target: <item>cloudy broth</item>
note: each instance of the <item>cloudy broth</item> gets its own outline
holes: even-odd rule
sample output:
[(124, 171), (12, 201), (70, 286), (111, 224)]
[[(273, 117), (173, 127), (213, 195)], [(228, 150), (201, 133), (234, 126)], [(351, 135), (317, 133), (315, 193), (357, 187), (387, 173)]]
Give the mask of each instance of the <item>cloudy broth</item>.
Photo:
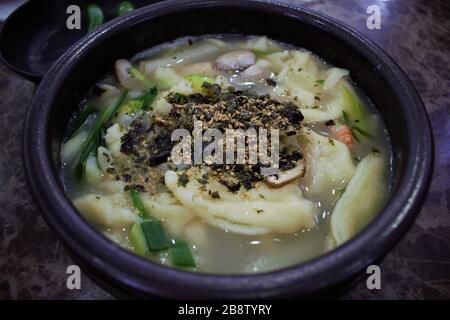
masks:
[[(130, 63), (136, 71), (123, 86), (116, 70), (102, 80), (87, 97), (71, 120), (62, 149), (61, 170), (67, 193), (83, 216), (108, 238), (131, 251), (136, 251), (136, 244), (130, 235), (132, 227), (139, 223), (139, 210), (130, 194), (130, 189), (136, 185), (135, 177), (139, 176), (144, 187), (138, 189), (149, 215), (155, 214), (162, 225), (169, 240), (176, 239), (188, 244), (196, 266), (177, 265), (186, 269), (210, 273), (229, 274), (263, 272), (290, 266), (313, 259), (340, 244), (339, 239), (334, 239), (330, 224), (330, 217), (339, 200), (346, 191), (347, 186), (358, 173), (358, 165), (368, 156), (374, 155), (382, 161), (383, 167), (378, 190), (382, 189), (382, 194), (376, 200), (376, 212), (381, 209), (389, 194), (391, 152), (388, 135), (380, 115), (367, 96), (352, 83), (349, 75), (325, 62), (311, 52), (262, 37), (222, 36), (188, 37), (164, 44), (136, 55)], [(227, 89), (256, 92), (257, 96), (270, 95), (271, 99), (284, 103), (293, 102), (304, 116), (298, 134), (282, 138), (290, 141), (295, 139), (305, 167), (301, 177), (289, 183), (298, 187), (303, 198), (294, 200), (308, 203), (314, 221), (292, 232), (280, 232), (267, 221), (250, 223), (244, 213), (235, 212), (236, 220), (231, 220), (222, 209), (209, 209), (230, 197), (232, 203), (236, 194), (224, 188), (222, 192), (229, 192), (225, 197), (221, 194), (205, 200), (207, 204), (203, 213), (196, 215), (195, 206), (178, 199), (178, 193), (184, 191), (179, 182), (176, 192), (164, 185), (165, 170), (176, 170), (171, 165), (163, 162), (136, 173), (125, 164), (128, 159), (122, 154), (125, 135), (136, 128), (136, 121), (155, 121), (155, 114), (167, 121), (172, 120), (166, 108), (171, 108), (166, 98), (181, 90), (183, 96), (203, 91), (198, 84), (199, 75), (221, 87), (223, 92)], [(83, 154), (91, 131), (127, 89), (123, 104), (134, 100), (143, 105), (141, 97), (151, 88), (156, 88), (156, 96), (148, 108), (139, 107), (128, 114), (119, 107), (99, 131), (98, 142), (82, 162), (76, 158)], [(328, 153), (335, 161), (345, 158), (352, 172), (341, 181), (326, 178), (328, 164), (320, 168), (315, 167)], [(236, 50), (250, 57), (251, 64), (230, 69), (217, 67), (218, 58)], [(149, 259), (171, 266), (177, 266), (171, 258), (171, 250), (146, 250), (142, 255)], [(190, 218), (183, 222), (165, 216), (164, 212), (173, 210), (185, 214), (186, 207)], [(325, 138), (316, 143), (307, 139), (312, 133)], [(322, 151), (323, 142), (333, 149), (338, 144), (340, 150)], [(266, 201), (260, 194), (261, 199), (240, 199), (244, 203)], [(317, 191), (316, 186), (323, 181), (334, 181)], [(262, 179), (252, 185), (252, 191), (265, 184)], [(112, 136), (114, 124), (123, 136)], [(160, 194), (166, 194), (170, 201), (157, 200)], [(148, 187), (153, 179), (161, 180), (157, 185)], [(264, 192), (286, 187), (265, 187)], [(105, 147), (106, 158), (97, 150)], [(364, 225), (374, 218), (372, 214), (365, 219)], [(253, 226), (265, 231), (252, 233)], [(276, 208), (281, 205), (274, 200), (270, 203)], [(237, 232), (244, 222), (246, 231)], [(341, 151), (347, 153), (340, 158), (336, 154)], [(195, 175), (190, 173), (188, 187)], [(245, 195), (246, 189), (241, 186), (240, 192)], [(253, 69), (244, 74), (247, 69), (256, 65)], [(113, 163), (103, 163), (113, 158)], [(341, 136), (346, 128), (347, 136)], [(146, 178), (142, 172), (149, 172)]]

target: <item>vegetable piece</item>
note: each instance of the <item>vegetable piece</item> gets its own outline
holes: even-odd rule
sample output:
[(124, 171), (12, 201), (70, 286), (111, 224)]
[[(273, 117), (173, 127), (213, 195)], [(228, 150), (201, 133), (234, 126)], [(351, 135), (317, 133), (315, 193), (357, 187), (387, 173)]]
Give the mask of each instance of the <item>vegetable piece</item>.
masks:
[(343, 93), (344, 103), (348, 117), (347, 121), (352, 123), (345, 123), (348, 125), (354, 124), (357, 121), (359, 127), (363, 130), (367, 130), (362, 108), (362, 105), (359, 99), (351, 93), (349, 89), (345, 86), (342, 86)]
[(154, 85), (151, 81), (147, 79), (145, 75), (138, 70), (137, 68), (133, 67), (131, 67), (129, 71), (131, 76), (136, 79), (140, 81), (144, 84), (149, 87), (151, 87)]
[(140, 222), (135, 222), (132, 227), (130, 231), (129, 238), (131, 243), (133, 247), (133, 251), (137, 254), (141, 256), (145, 256), (148, 252), (149, 251), (143, 231)]
[(181, 267), (195, 267), (196, 265), (195, 261), (192, 254), (191, 250), (188, 244), (182, 241), (175, 241), (175, 242), (171, 247), (169, 250), (169, 254), (173, 265)]
[(102, 10), (98, 5), (94, 4), (91, 4), (87, 6), (87, 12), (89, 21), (88, 28), (88, 32), (91, 32), (103, 24), (104, 20), (104, 15)]
[(120, 108), (118, 112), (118, 116), (120, 116), (124, 114), (129, 114), (129, 115), (133, 114), (137, 111), (141, 109), (143, 105), (143, 101), (139, 99), (132, 99), (123, 104), (121, 108)]
[(68, 136), (72, 136), (85, 122), (90, 115), (98, 112), (99, 111), (90, 105), (89, 105), (85, 107), (84, 107), (79, 114), (76, 120), (76, 122)]
[(135, 10), (135, 6), (130, 2), (129, 1), (125, 1), (121, 3), (120, 3), (118, 7), (117, 14), (119, 16), (123, 15), (134, 10)]
[(125, 114), (125, 113), (130, 114), (132, 114), (142, 109), (144, 110), (148, 110), (152, 104), (156, 97), (157, 93), (157, 88), (153, 87), (136, 99), (133, 99), (128, 101), (122, 105), (118, 112), (118, 116)]
[(86, 138), (88, 134), (87, 132), (83, 130), (78, 133), (75, 134), (75, 135), (65, 142), (62, 148), (62, 153), (61, 157), (64, 163), (72, 163), (77, 157), (79, 153), (81, 145), (82, 145)]
[(100, 183), (103, 179), (103, 174), (98, 165), (96, 156), (91, 154), (90, 154), (86, 160), (83, 164), (83, 172), (87, 182), (94, 185)]
[(163, 90), (167, 90), (178, 84), (183, 78), (173, 69), (168, 67), (158, 67), (155, 71), (154, 76), (156, 83), (159, 89), (160, 88)]
[[(154, 84), (143, 74), (136, 68), (131, 64), (131, 62), (125, 59), (120, 59), (115, 62), (115, 72), (116, 76), (119, 81), (120, 85), (124, 87), (129, 89), (135, 86), (140, 83), (144, 84), (147, 87), (152, 87)], [(136, 79), (137, 81), (132, 82), (131, 79)]]
[(155, 59), (146, 60), (142, 61), (141, 69), (144, 73), (149, 74), (153, 72), (159, 67), (163, 67), (172, 66), (179, 63), (184, 62), (190, 62), (194, 60), (202, 57), (205, 55), (212, 54), (220, 50), (217, 45), (209, 43), (205, 41), (199, 43), (194, 46), (190, 46), (180, 50), (176, 52), (176, 59), (173, 59), (174, 56), (172, 55)]
[(251, 50), (255, 55), (260, 56), (266, 56), (275, 52), (276, 51), (273, 51), (257, 49), (253, 48), (255, 49), (251, 49)]
[(154, 220), (146, 220), (141, 223), (142, 230), (148, 246), (150, 251), (158, 251), (168, 249), (170, 245), (169, 241), (167, 237), (160, 221)]
[(151, 106), (155, 99), (158, 91), (156, 86), (150, 88), (144, 95), (139, 98), (142, 99), (143, 103), (142, 107), (144, 110), (148, 110), (150, 106)]
[(106, 124), (112, 119), (123, 102), (129, 91), (124, 91), (120, 97), (116, 101), (115, 105), (109, 106), (97, 120), (81, 147), (80, 151), (79, 166), (86, 160), (90, 153), (95, 152), (99, 145), (100, 145), (102, 132), (105, 128)]
[(131, 189), (130, 191), (130, 195), (132, 200), (132, 202), (135, 208), (139, 211), (140, 215), (144, 218), (150, 218), (150, 214), (147, 211), (144, 205), (140, 196), (140, 192), (135, 189)]
[(193, 90), (196, 92), (202, 92), (203, 89), (202, 88), (203, 83), (214, 83), (214, 78), (209, 77), (201, 74), (193, 74), (183, 77), (190, 82)]
[(220, 48), (225, 48), (229, 46), (230, 45), (226, 42), (222, 40), (215, 38), (208, 38), (204, 40), (205, 43), (209, 43), (214, 45)]

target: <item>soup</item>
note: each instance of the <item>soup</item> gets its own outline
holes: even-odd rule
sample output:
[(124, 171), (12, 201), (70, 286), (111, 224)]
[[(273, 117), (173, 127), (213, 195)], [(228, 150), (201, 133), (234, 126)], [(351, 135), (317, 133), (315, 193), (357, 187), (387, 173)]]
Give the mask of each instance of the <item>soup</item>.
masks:
[(117, 60), (112, 73), (93, 87), (70, 122), (61, 150), (61, 168), (67, 193), (80, 213), (100, 232), (119, 245), (143, 257), (165, 265), (196, 271), (222, 274), (263, 272), (297, 264), (319, 256), (352, 238), (372, 220), (382, 208), (389, 194), (391, 152), (387, 133), (380, 116), (367, 97), (352, 84), (347, 70), (331, 66), (311, 52), (262, 37), (223, 36), (184, 37), (141, 53), (130, 60)]

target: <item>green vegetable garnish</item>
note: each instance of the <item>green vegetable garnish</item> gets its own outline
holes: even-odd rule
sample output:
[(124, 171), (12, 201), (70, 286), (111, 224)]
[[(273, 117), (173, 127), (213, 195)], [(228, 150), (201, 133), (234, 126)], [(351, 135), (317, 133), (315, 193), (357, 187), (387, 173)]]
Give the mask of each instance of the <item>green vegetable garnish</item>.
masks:
[(133, 67), (130, 70), (130, 75), (136, 79), (140, 81), (147, 86), (150, 87), (154, 86), (154, 84), (146, 78), (146, 76), (140, 72), (137, 68)]
[(364, 118), (363, 114), (362, 105), (358, 98), (353, 95), (345, 86), (342, 86), (342, 94), (344, 98), (344, 102), (346, 109), (342, 111), (342, 117), (345, 125), (349, 126), (356, 141), (360, 141), (356, 135), (359, 134), (364, 137), (369, 138), (373, 138), (372, 134), (366, 130), (367, 125)]
[(141, 256), (145, 256), (148, 252), (148, 248), (144, 234), (140, 222), (135, 222), (132, 227), (130, 231), (129, 239), (133, 247), (133, 251), (137, 254)]
[(143, 104), (142, 108), (145, 110), (148, 110), (150, 106), (151, 106), (157, 95), (157, 87), (155, 86), (147, 91), (144, 95), (139, 98), (142, 99)]
[(202, 87), (203, 83), (214, 83), (214, 79), (208, 76), (207, 76), (200, 74), (193, 74), (185, 76), (185, 79), (189, 81), (191, 83), (192, 89), (196, 92), (202, 92)]
[(361, 129), (366, 130), (367, 130), (366, 123), (364, 118), (362, 105), (360, 101), (357, 97), (352, 94), (346, 86), (342, 86), (344, 102), (346, 109), (347, 114), (348, 112), (349, 118), (353, 121), (358, 120), (358, 124)]
[(118, 112), (118, 116), (120, 116), (124, 114), (128, 114), (130, 115), (141, 109), (143, 104), (142, 101), (143, 100), (136, 99), (132, 99), (123, 104), (121, 108), (120, 108)]
[(79, 166), (85, 161), (90, 153), (96, 153), (96, 150), (100, 144), (102, 139), (102, 132), (107, 124), (115, 115), (117, 111), (122, 104), (125, 98), (129, 91), (125, 91), (116, 101), (115, 105), (108, 107), (98, 119), (89, 133), (81, 147), (80, 152), (80, 157), (78, 163)]
[(103, 24), (104, 20), (104, 15), (102, 10), (98, 5), (94, 4), (91, 4), (87, 6), (87, 13), (89, 21), (88, 28), (88, 32), (90, 32), (94, 30)]
[(133, 11), (135, 8), (135, 7), (132, 3), (128, 1), (123, 1), (125, 2), (120, 3), (118, 7), (117, 14), (119, 16), (120, 16), (129, 12)]
[(160, 221), (154, 220), (146, 220), (141, 223), (141, 227), (148, 246), (151, 251), (158, 251), (168, 249), (170, 245), (170, 243), (167, 237)]
[(252, 52), (256, 55), (264, 56), (268, 55), (272, 53), (274, 53), (274, 51), (270, 51), (257, 49), (251, 49)]
[(134, 99), (130, 100), (123, 104), (123, 106), (119, 109), (118, 114), (119, 116), (125, 114), (125, 113), (130, 114), (132, 114), (142, 109), (144, 110), (148, 110), (155, 99), (157, 94), (157, 88), (153, 87), (136, 99)]
[(367, 138), (373, 138), (373, 135), (361, 129), (360, 127), (356, 126), (352, 126), (351, 129), (354, 130), (363, 136)]
[(195, 267), (196, 265), (195, 261), (192, 254), (191, 250), (188, 244), (182, 241), (176, 241), (171, 247), (169, 250), (169, 254), (173, 265), (181, 267)]
[(140, 196), (140, 194), (136, 189), (132, 189), (130, 190), (130, 194), (132, 201), (132, 202), (135, 208), (139, 211), (140, 215), (144, 218), (150, 218), (150, 214), (147, 211), (144, 205)]

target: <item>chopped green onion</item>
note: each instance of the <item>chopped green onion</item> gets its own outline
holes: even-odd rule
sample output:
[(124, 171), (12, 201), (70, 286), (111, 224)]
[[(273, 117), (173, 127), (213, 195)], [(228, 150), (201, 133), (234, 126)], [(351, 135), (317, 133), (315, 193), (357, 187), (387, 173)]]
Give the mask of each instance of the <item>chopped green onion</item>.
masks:
[(125, 103), (122, 106), (119, 110), (118, 113), (119, 116), (125, 114), (132, 114), (142, 109), (144, 110), (148, 110), (155, 99), (157, 94), (157, 90), (155, 86), (146, 92), (141, 96), (135, 99), (129, 100)]
[(131, 189), (129, 192), (134, 206), (139, 212), (142, 217), (146, 218), (150, 218), (150, 216), (145, 207), (140, 196), (140, 193), (135, 189)]
[(136, 99), (132, 99), (123, 104), (121, 108), (120, 108), (118, 112), (118, 116), (120, 116), (124, 114), (130, 114), (130, 115), (136, 112), (141, 109), (143, 104), (142, 101), (143, 100)]
[(191, 83), (192, 87), (192, 89), (196, 92), (201, 92), (203, 83), (214, 83), (214, 79), (208, 76), (207, 76), (200, 74), (192, 74), (184, 77), (187, 80)]
[(363, 130), (357, 126), (352, 126), (351, 129), (354, 130), (363, 136), (369, 138), (373, 138), (373, 135)]
[(173, 265), (181, 267), (195, 267), (196, 265), (195, 261), (192, 254), (191, 250), (188, 244), (182, 241), (175, 241), (175, 242), (171, 247), (169, 250), (169, 254)]
[(113, 106), (108, 107), (98, 119), (89, 133), (86, 139), (81, 148), (79, 162), (80, 165), (85, 161), (89, 154), (96, 151), (101, 142), (102, 138), (102, 131), (104, 130), (104, 126), (114, 117), (117, 111), (122, 104), (128, 92), (129, 91), (124, 91)]
[(153, 85), (147, 78), (144, 74), (140, 72), (137, 68), (133, 67), (129, 70), (131, 76), (140, 81), (144, 84), (149, 87), (152, 87)]
[(120, 3), (117, 11), (117, 15), (120, 16), (129, 12), (133, 11), (135, 8), (135, 7), (132, 3), (128, 1), (123, 1), (125, 2)]
[(251, 49), (252, 52), (256, 55), (265, 56), (275, 52), (276, 51), (272, 51), (257, 49)]
[(155, 99), (157, 95), (157, 89), (155, 85), (154, 87), (150, 88), (144, 95), (139, 98), (142, 99), (143, 103), (142, 108), (147, 111)]
[(87, 6), (87, 12), (89, 20), (88, 28), (88, 32), (91, 32), (103, 24), (104, 20), (104, 15), (102, 9), (97, 5), (95, 4), (91, 4)]
[(154, 220), (146, 220), (141, 223), (142, 230), (148, 246), (151, 251), (157, 251), (161, 250), (168, 249), (170, 245), (170, 243), (167, 237), (160, 221)]
[(131, 243), (133, 247), (133, 251), (137, 254), (141, 256), (145, 256), (148, 252), (148, 248), (144, 234), (140, 222), (135, 222), (131, 228), (129, 238)]

